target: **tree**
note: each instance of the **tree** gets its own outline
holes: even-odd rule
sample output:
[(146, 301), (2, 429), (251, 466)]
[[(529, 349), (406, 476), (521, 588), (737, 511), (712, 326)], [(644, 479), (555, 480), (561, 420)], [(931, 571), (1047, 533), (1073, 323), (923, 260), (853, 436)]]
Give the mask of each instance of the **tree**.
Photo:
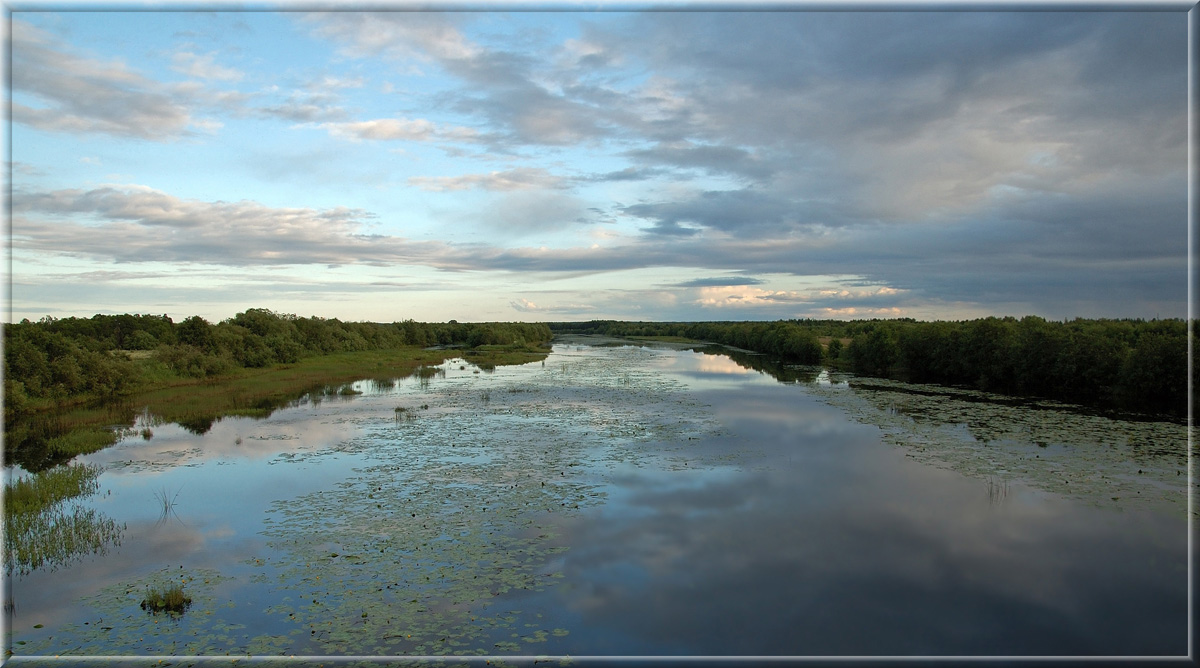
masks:
[(201, 349), (208, 348), (212, 342), (212, 336), (211, 327), (208, 322), (199, 316), (191, 316), (179, 324), (177, 330), (177, 337), (180, 343), (191, 345)]

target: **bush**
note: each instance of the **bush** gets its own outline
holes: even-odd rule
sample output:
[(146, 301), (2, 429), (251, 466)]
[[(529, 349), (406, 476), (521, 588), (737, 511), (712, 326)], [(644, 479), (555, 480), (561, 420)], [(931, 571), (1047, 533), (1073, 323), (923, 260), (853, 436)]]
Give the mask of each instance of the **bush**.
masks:
[(143, 330), (139, 330), (124, 339), (124, 347), (129, 350), (154, 350), (158, 345), (158, 340), (151, 334)]

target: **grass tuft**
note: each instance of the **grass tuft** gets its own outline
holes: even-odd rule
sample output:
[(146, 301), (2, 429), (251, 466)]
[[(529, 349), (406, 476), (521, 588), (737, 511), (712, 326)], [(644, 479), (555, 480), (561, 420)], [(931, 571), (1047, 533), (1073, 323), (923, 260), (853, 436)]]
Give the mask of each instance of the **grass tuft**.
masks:
[(171, 616), (181, 616), (193, 600), (183, 592), (182, 584), (174, 584), (162, 590), (147, 587), (146, 596), (141, 603), (141, 608), (153, 614), (164, 612)]
[(163, 521), (176, 514), (174, 508), (176, 504), (176, 500), (180, 492), (176, 491), (173, 495), (164, 487), (154, 492), (154, 497), (157, 503), (156, 505), (160, 511), (160, 522)]

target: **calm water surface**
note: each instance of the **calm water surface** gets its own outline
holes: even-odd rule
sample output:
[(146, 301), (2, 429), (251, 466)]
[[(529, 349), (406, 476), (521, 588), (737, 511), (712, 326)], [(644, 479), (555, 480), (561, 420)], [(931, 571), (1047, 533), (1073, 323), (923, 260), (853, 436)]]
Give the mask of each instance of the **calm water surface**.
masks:
[[(85, 502), (126, 526), (120, 545), (56, 569), (9, 577), (11, 641), (15, 657), (63, 654), (94, 655), (790, 655), (1182, 655), (1187, 653), (1187, 486), (1171, 467), (1182, 468), (1187, 436), (1182, 425), (1138, 425), (972, 402), (961, 424), (916, 417), (897, 427), (896, 414), (926, 409), (820, 377), (809, 383), (782, 383), (721, 356), (666, 349), (559, 345), (545, 362), (484, 373), (457, 359), (432, 378), (355, 384), (361, 395), (308, 400), (264, 419), (225, 418), (202, 436), (146, 418), (153, 438), (133, 437), (83, 460), (104, 465), (100, 492)], [(149, 615), (138, 606), (147, 585), (182, 581), (194, 604), (178, 619)], [(1118, 443), (1080, 443), (1078, 424), (1054, 438), (1053, 420), (1084, 420), (1101, 434), (1152, 432), (1159, 449), (1148, 455), (1130, 436)], [(1094, 451), (1093, 480), (1070, 467)], [(1000, 439), (977, 439), (981, 410)], [(165, 514), (156, 492), (176, 501)], [(1102, 477), (1121, 492), (1098, 492)], [(954, 400), (942, 398), (938, 411), (954, 410)]]

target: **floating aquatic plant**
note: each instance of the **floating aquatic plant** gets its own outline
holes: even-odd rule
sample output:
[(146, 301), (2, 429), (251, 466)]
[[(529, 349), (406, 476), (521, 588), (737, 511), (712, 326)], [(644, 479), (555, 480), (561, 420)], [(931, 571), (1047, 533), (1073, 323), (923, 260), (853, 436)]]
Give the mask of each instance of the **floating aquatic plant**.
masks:
[(1069, 405), (1047, 401), (1014, 403), (1011, 399), (976, 391), (867, 378), (844, 386), (809, 385), (806, 390), (845, 410), (852, 420), (881, 427), (885, 440), (903, 448), (911, 458), (980, 478), (1023, 483), (1050, 492), (1104, 506), (1147, 507), (1187, 512), (1187, 426), (1168, 421), (1129, 421), (1096, 414)]

